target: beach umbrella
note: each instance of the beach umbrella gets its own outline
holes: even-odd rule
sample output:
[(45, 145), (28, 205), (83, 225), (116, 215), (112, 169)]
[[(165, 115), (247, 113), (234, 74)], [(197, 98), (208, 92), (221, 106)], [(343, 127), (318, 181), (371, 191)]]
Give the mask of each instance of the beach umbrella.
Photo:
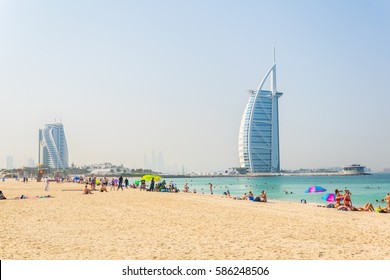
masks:
[(321, 199), (326, 201), (329, 202), (335, 202), (335, 194), (333, 193), (329, 193), (331, 194), (325, 194), (324, 197), (323, 195)]
[(305, 193), (315, 193), (328, 191), (326, 189), (320, 186), (312, 186), (308, 187), (305, 191)]
[(138, 186), (139, 186), (140, 182), (140, 180), (135, 180), (135, 185)]
[(155, 181), (159, 181), (161, 178), (161, 176), (151, 174), (147, 174), (143, 176), (142, 175), (141, 180), (150, 181), (152, 180), (153, 177)]
[(76, 176), (73, 178), (73, 180), (78, 181), (80, 180), (80, 177)]
[[(333, 193), (329, 193), (331, 194), (325, 194), (321, 199), (326, 201), (329, 202), (335, 202), (336, 198), (336, 195)], [(342, 196), (340, 200), (343, 200), (344, 199)]]

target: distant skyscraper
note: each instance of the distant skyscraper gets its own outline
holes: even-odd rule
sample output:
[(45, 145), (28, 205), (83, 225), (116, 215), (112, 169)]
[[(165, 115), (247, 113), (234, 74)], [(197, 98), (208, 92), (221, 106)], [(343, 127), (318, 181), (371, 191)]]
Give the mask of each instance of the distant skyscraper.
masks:
[(59, 123), (53, 124), (46, 124), (44, 129), (39, 129), (39, 158), (38, 160), (40, 164), (42, 156), (42, 165), (45, 167), (49, 167), (59, 169), (64, 169), (68, 167), (68, 149), (65, 135), (64, 131), (63, 124)]
[(6, 157), (7, 169), (13, 169), (14, 167), (14, 160), (13, 156), (8, 156)]
[[(278, 99), (283, 94), (276, 91), (276, 66), (274, 58), (274, 63), (265, 76), (256, 91), (251, 91), (250, 98), (243, 115), (240, 128), (239, 137), (239, 157), (241, 167), (246, 168), (250, 173), (273, 172), (280, 172), (279, 141), (278, 101)], [(270, 90), (263, 90), (263, 86), (268, 77), (270, 78)]]

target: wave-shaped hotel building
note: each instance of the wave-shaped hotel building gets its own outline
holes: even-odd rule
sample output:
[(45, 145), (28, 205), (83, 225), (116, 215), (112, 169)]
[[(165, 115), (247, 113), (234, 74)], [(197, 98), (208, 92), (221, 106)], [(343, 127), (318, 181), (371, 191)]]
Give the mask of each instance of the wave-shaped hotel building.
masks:
[[(265, 76), (256, 91), (250, 91), (250, 98), (243, 115), (240, 128), (239, 137), (239, 158), (241, 167), (246, 169), (249, 173), (267, 173), (280, 172), (279, 132), (278, 103), (278, 99), (283, 93), (277, 91), (276, 86), (276, 64), (274, 58), (274, 63)], [(262, 88), (268, 78), (270, 82), (270, 89), (266, 90)]]
[(39, 165), (41, 162), (41, 156), (42, 158), (42, 166), (47, 167), (59, 169), (64, 169), (68, 167), (68, 150), (67, 143), (64, 130), (62, 123), (56, 123), (54, 124), (46, 124), (44, 129), (39, 129)]

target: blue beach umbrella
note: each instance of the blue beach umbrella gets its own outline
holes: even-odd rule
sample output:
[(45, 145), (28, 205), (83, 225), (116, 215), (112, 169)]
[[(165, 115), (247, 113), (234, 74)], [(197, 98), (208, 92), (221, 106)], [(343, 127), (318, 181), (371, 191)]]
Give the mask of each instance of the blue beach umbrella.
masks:
[(308, 187), (305, 191), (305, 193), (312, 193), (324, 192), (328, 191), (324, 188), (320, 186), (312, 186)]

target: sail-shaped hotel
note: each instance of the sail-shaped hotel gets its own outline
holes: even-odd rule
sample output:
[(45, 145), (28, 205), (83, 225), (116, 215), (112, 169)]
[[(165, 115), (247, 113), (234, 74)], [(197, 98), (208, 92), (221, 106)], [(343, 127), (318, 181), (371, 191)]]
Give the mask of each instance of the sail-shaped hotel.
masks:
[[(278, 98), (282, 96), (282, 93), (277, 91), (276, 86), (276, 64), (274, 59), (274, 63), (261, 82), (257, 90), (250, 92), (250, 98), (243, 115), (240, 128), (239, 137), (239, 158), (241, 167), (246, 169), (249, 173), (267, 173), (280, 172), (279, 136), (278, 102)], [(262, 88), (268, 78), (270, 82), (270, 89), (266, 90)]]

